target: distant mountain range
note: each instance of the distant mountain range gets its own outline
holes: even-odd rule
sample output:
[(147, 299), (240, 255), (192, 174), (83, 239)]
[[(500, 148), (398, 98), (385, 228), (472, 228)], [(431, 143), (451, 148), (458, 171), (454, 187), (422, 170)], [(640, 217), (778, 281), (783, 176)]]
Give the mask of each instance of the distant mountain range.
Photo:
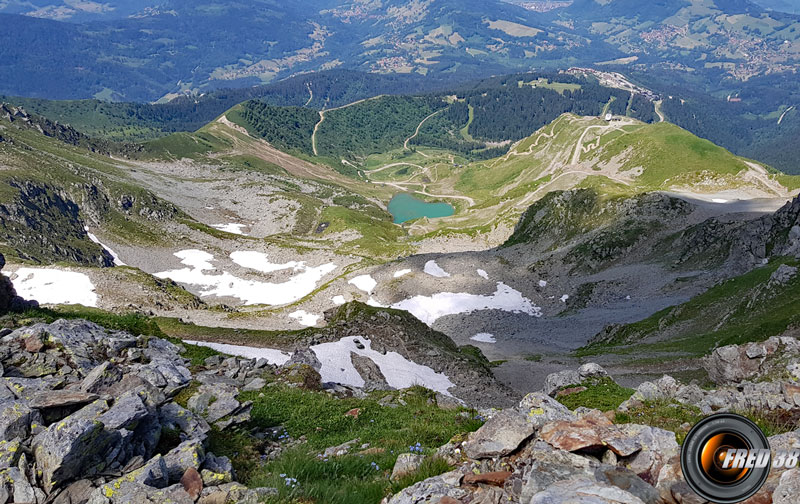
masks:
[(800, 1), (796, 0), (755, 0), (755, 3), (767, 9), (796, 14), (800, 14)]
[(665, 68), (700, 80), (747, 79), (760, 75), (795, 71), (800, 65), (800, 18), (764, 8), (745, 0), (661, 0), (645, 3), (631, 0), (548, 2), (455, 0), (371, 1), (309, 0), (301, 4), (263, 0), (238, 4), (223, 0), (151, 2), (111, 1), (106, 3), (42, 0), (30, 2), (9, 1), (0, 4), (0, 20), (6, 28), (0, 36), (0, 93), (63, 99), (96, 97), (100, 99), (150, 101), (170, 98), (182, 92), (202, 92), (217, 88), (251, 86), (302, 72), (339, 68), (385, 73), (472, 77), (530, 69), (593, 65), (639, 69)]

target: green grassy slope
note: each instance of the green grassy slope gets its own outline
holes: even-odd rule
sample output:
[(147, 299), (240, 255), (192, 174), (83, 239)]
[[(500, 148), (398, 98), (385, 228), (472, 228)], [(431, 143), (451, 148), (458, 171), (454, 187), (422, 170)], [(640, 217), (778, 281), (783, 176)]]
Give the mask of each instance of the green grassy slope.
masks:
[(641, 321), (612, 328), (591, 344), (578, 351), (579, 355), (592, 355), (600, 353), (665, 352), (684, 355), (701, 356), (718, 346), (764, 340), (772, 336), (779, 335), (790, 329), (800, 329), (800, 313), (796, 310), (800, 303), (800, 276), (796, 276), (784, 284), (769, 280), (781, 264), (799, 266), (796, 259), (775, 259), (767, 265), (726, 281), (714, 287), (683, 304), (663, 310)]

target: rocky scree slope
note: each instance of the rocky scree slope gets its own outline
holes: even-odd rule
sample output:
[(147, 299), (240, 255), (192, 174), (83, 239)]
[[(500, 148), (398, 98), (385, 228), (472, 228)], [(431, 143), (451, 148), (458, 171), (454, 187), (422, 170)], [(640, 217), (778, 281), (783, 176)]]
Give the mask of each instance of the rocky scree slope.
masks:
[[(269, 370), (265, 362), (217, 358), (201, 372), (193, 374), (180, 354), (181, 348), (165, 340), (109, 331), (84, 320), (59, 320), (51, 324), (37, 324), (12, 331), (2, 330), (0, 353), (0, 502), (57, 503), (186, 503), (255, 502), (275, 492), (269, 489), (248, 489), (234, 482), (235, 475), (229, 459), (215, 456), (204, 448), (211, 428), (222, 430), (247, 422), (251, 405), (237, 401), (238, 389)], [(201, 383), (188, 400), (188, 410), (175, 398), (194, 381)]]
[(3, 167), (0, 177), (0, 243), (6, 255), (37, 263), (69, 262), (82, 265), (111, 266), (114, 260), (101, 246), (89, 239), (85, 227), (102, 228), (119, 237), (120, 242), (155, 240), (153, 227), (185, 216), (179, 209), (127, 180), (121, 169), (109, 158), (93, 154), (81, 147), (73, 147), (30, 128), (19, 127), (19, 120), (9, 124), (0, 117), (0, 130), (4, 139), (0, 143), (0, 163)]
[[(602, 367), (592, 363), (550, 375), (542, 392), (529, 394), (517, 406), (493, 413), (484, 425), (465, 439), (455, 439), (440, 448), (436, 454), (455, 466), (454, 470), (415, 484), (384, 501), (393, 504), (407, 504), (425, 502), (446, 504), (515, 502), (529, 504), (563, 504), (581, 502), (596, 504), (678, 504), (701, 503), (682, 478), (679, 459), (680, 447), (675, 432), (685, 434), (691, 425), (686, 423), (671, 431), (658, 426), (633, 423), (638, 419), (646, 420), (648, 411), (661, 407), (687, 408), (698, 421), (703, 415), (724, 411), (745, 412), (797, 419), (800, 415), (800, 342), (793, 337), (775, 337), (763, 343), (720, 348), (705, 359), (709, 374), (717, 379), (716, 389), (703, 389), (695, 384), (683, 384), (667, 375), (654, 382), (643, 382), (616, 410), (602, 411), (581, 406), (572, 411), (559, 402), (610, 379)], [(791, 504), (800, 486), (800, 468), (781, 471), (773, 470), (763, 488), (745, 503)], [(796, 449), (800, 447), (800, 433), (796, 420), (785, 423), (783, 433), (768, 438), (774, 449)], [(397, 460), (406, 462), (414, 459), (402, 456)]]
[(726, 343), (765, 339), (770, 336), (796, 334), (800, 325), (796, 308), (800, 293), (800, 277), (798, 271), (800, 256), (800, 198), (795, 198), (776, 212), (753, 220), (727, 221), (713, 218), (671, 236), (668, 241), (674, 249), (664, 255), (675, 266), (682, 265), (712, 268), (718, 280), (710, 289), (685, 303), (666, 309), (638, 322), (623, 325), (611, 324), (593, 338), (586, 350), (593, 352), (603, 349), (608, 350), (608, 345), (625, 345), (646, 342), (667, 342), (682, 338), (695, 346), (702, 345), (701, 354), (713, 348), (716, 342)]

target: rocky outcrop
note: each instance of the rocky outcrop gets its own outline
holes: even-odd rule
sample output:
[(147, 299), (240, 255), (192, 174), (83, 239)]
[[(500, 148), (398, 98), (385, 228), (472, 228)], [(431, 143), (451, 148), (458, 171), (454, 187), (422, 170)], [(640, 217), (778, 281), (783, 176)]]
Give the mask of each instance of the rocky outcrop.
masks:
[[(375, 308), (359, 302), (351, 302), (325, 312), (326, 326), (315, 330), (306, 338), (296, 343), (296, 349), (303, 349), (316, 344), (337, 341), (347, 337), (369, 338), (372, 349), (382, 353), (397, 351), (410, 361), (429, 367), (438, 373), (445, 374), (456, 386), (449, 390), (452, 394), (470, 404), (485, 406), (507, 406), (515, 402), (514, 393), (495, 379), (488, 362), (479, 351), (471, 351), (457, 345), (446, 335), (432, 329), (407, 312), (386, 308)], [(362, 377), (371, 389), (381, 389), (385, 387), (385, 378), (371, 361), (354, 357), (353, 362)]]
[[(275, 492), (270, 489), (249, 490), (235, 483), (231, 462), (208, 451), (206, 441), (212, 425), (221, 431), (249, 420), (250, 404), (237, 400), (240, 388), (273, 368), (243, 358), (213, 359), (194, 375), (188, 368), (180, 347), (159, 338), (135, 337), (128, 333), (109, 331), (84, 320), (59, 320), (50, 324), (37, 324), (17, 329), (0, 340), (0, 502), (46, 502), (95, 504), (193, 502), (206, 497), (207, 502), (254, 501)], [(176, 402), (177, 395), (189, 390), (186, 408)]]
[(645, 425), (615, 425), (601, 412), (594, 410), (572, 412), (543, 392), (528, 395), (518, 406), (495, 414), (477, 431), (461, 442), (452, 442), (440, 449), (438, 455), (457, 465), (454, 471), (429, 479), (403, 490), (385, 502), (393, 504), (407, 504), (421, 502), (440, 502), (444, 503), (477, 502), (484, 503), (517, 502), (546, 504), (575, 502), (645, 504), (679, 503), (671, 495), (671, 489), (680, 483), (678, 455), (679, 449), (674, 433)]
[[(614, 413), (582, 408), (572, 412), (543, 392), (529, 395), (516, 407), (493, 413), (487, 422), (465, 440), (454, 440), (439, 449), (436, 454), (456, 467), (453, 471), (418, 483), (385, 500), (389, 504), (409, 504), (421, 502), (458, 503), (488, 503), (511, 502), (546, 504), (594, 503), (601, 504), (673, 504), (702, 503), (683, 480), (679, 459), (680, 449), (674, 432), (648, 425), (613, 423)], [(657, 381), (643, 383), (628, 400), (619, 407), (619, 412), (627, 412), (649, 401), (674, 401), (699, 407), (705, 413), (730, 410), (800, 412), (800, 389), (790, 381), (747, 384), (705, 391), (694, 385), (685, 385), (666, 375)], [(794, 502), (800, 485), (800, 472), (774, 470), (758, 494), (746, 502), (753, 504), (765, 502), (785, 503)], [(773, 449), (793, 449), (800, 445), (797, 431), (768, 438)], [(581, 371), (556, 373), (548, 380), (549, 384), (575, 382)], [(605, 371), (594, 363), (582, 367), (583, 374), (606, 377)]]
[[(39, 306), (35, 300), (25, 300), (16, 294), (12, 281), (0, 272), (0, 315), (2, 315), (12, 310), (17, 311), (32, 307)], [(5, 257), (0, 253), (0, 271), (5, 267)]]
[[(724, 385), (742, 382), (746, 380), (755, 380), (762, 377), (781, 377), (787, 373), (791, 375), (796, 372), (795, 368), (800, 366), (800, 342), (791, 337), (772, 337), (763, 342), (740, 345), (729, 345), (718, 348), (703, 359), (703, 366), (712, 380), (719, 385)], [(783, 273), (777, 277), (784, 277)]]

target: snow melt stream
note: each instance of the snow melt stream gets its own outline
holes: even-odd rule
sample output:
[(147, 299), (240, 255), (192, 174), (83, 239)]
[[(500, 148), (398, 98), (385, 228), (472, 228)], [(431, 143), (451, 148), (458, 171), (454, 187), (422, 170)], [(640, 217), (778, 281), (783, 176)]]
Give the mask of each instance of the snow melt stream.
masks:
[(97, 237), (97, 236), (90, 232), (88, 226), (84, 227), (90, 240), (104, 248), (112, 257), (113, 261), (116, 266), (125, 266), (126, 264), (122, 262), (118, 255), (111, 249), (102, 243)]

